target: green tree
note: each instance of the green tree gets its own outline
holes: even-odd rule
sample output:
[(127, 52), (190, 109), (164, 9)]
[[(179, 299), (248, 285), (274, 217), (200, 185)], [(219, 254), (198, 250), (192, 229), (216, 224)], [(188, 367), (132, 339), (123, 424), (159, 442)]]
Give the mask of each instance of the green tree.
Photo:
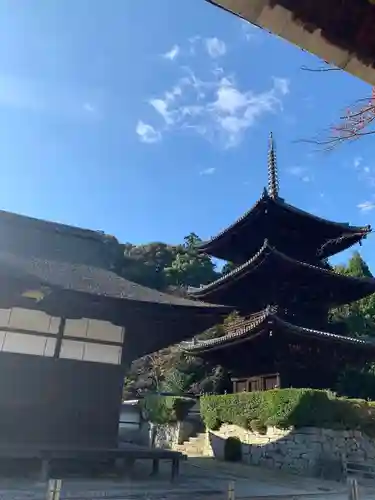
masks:
[(197, 287), (202, 284), (206, 284), (214, 280), (219, 277), (219, 273), (216, 272), (214, 264), (208, 256), (200, 254), (197, 247), (202, 240), (194, 233), (191, 233), (184, 238), (184, 243), (177, 251), (174, 259), (170, 266), (165, 269), (165, 271), (169, 284), (182, 287), (186, 287), (190, 286)]
[[(331, 311), (331, 319), (335, 322), (343, 325), (347, 334), (353, 336), (375, 335), (375, 293), (358, 301), (338, 307)], [(368, 278), (372, 277), (370, 269), (357, 250), (349, 260), (347, 265), (341, 265), (335, 266), (334, 270), (339, 273), (354, 277), (363, 277)]]

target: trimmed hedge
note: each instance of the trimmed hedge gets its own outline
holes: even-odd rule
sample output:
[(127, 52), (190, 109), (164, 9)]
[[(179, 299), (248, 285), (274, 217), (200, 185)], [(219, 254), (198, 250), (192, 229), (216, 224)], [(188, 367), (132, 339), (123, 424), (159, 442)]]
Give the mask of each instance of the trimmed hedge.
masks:
[(194, 399), (176, 396), (149, 395), (142, 399), (140, 403), (142, 414), (145, 419), (158, 424), (165, 424), (184, 420), (190, 410), (195, 403)]
[(269, 426), (284, 428), (316, 427), (338, 429), (359, 429), (375, 437), (375, 403), (362, 400), (358, 400), (335, 397), (333, 393), (321, 390), (303, 389), (279, 389), (261, 392), (255, 392), (213, 396), (205, 396), (200, 399), (200, 411), (205, 424), (210, 429), (215, 430), (219, 428), (222, 423), (234, 424), (247, 429), (256, 430), (261, 430)]

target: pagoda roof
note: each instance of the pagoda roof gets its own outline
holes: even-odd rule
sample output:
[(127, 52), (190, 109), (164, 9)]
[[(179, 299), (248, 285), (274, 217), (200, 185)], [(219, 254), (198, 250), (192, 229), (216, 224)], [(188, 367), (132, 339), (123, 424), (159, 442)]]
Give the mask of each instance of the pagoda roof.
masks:
[[(237, 239), (236, 244), (242, 246), (242, 240), (246, 241), (248, 255), (255, 252), (265, 237), (271, 237), (270, 231), (276, 230), (284, 224), (288, 227), (301, 228), (300, 242), (308, 235), (308, 239), (313, 241), (315, 249), (320, 258), (327, 258), (361, 241), (371, 230), (371, 226), (354, 226), (347, 223), (331, 221), (309, 213), (286, 202), (283, 198), (270, 196), (268, 192), (264, 191), (262, 196), (258, 199), (252, 207), (234, 222), (209, 240), (202, 242), (199, 247), (199, 251), (206, 253), (225, 260), (232, 260), (231, 255), (236, 251), (232, 249), (234, 237)], [(270, 226), (274, 217), (274, 230)]]
[(206, 340), (196, 340), (180, 343), (181, 349), (190, 354), (195, 355), (199, 355), (216, 350), (225, 348), (232, 345), (254, 340), (255, 338), (271, 331), (279, 331), (289, 333), (293, 335), (305, 337), (309, 339), (317, 339), (322, 341), (346, 344), (352, 345), (353, 347), (369, 349), (375, 352), (375, 340), (365, 337), (350, 337), (294, 325), (277, 314), (277, 308), (268, 306), (267, 308), (257, 313), (236, 322), (227, 328), (228, 333), (220, 337)]
[(265, 239), (272, 239), (273, 244), (287, 253), (297, 256), (301, 255), (308, 260), (312, 258), (326, 258), (347, 248), (358, 242), (371, 231), (371, 226), (352, 226), (347, 223), (335, 222), (314, 215), (287, 203), (279, 195), (279, 177), (276, 159), (275, 143), (271, 132), (269, 140), (267, 171), (268, 181), (262, 195), (251, 208), (233, 223), (209, 240), (201, 243), (198, 247), (200, 251), (221, 259), (238, 263), (242, 263), (255, 253)]
[[(267, 283), (275, 283), (281, 295), (283, 285), (288, 287), (288, 293), (293, 290), (297, 290), (299, 297), (309, 299), (318, 297), (328, 306), (344, 304), (364, 297), (375, 291), (375, 278), (359, 278), (340, 274), (326, 268), (317, 266), (294, 259), (272, 247), (266, 238), (261, 247), (255, 255), (243, 264), (214, 281), (198, 288), (189, 288), (190, 296), (210, 301), (229, 304), (231, 295), (246, 297), (248, 304), (255, 303), (262, 297), (261, 292), (265, 296), (270, 294)], [(325, 280), (329, 280), (329, 287), (322, 286)], [(231, 302), (232, 307), (239, 305)]]

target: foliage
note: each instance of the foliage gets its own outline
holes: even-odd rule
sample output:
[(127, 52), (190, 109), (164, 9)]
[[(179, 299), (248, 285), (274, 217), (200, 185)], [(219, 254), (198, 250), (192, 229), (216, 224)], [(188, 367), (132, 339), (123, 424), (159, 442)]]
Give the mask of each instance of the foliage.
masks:
[(268, 426), (273, 426), (281, 428), (288, 428), (292, 426), (296, 428), (311, 426), (325, 428), (359, 429), (371, 435), (375, 434), (375, 404), (360, 400), (340, 398), (327, 391), (307, 389), (281, 389), (272, 391), (242, 393), (223, 395), (205, 396), (200, 399), (200, 408), (203, 420), (208, 428), (216, 429), (220, 423), (227, 423), (247, 427), (256, 421), (259, 429)]
[(184, 238), (184, 244), (178, 248), (174, 259), (170, 266), (165, 269), (166, 277), (170, 285), (183, 286), (193, 286), (197, 287), (202, 284), (206, 284), (216, 279), (219, 275), (215, 270), (215, 266), (211, 260), (207, 255), (202, 255), (198, 252), (197, 247), (201, 241), (199, 237), (194, 232)]
[(173, 422), (182, 421), (187, 415), (189, 411), (195, 403), (195, 400), (191, 398), (170, 396), (150, 395), (141, 400), (141, 408), (144, 418), (154, 423), (163, 424)]
[(262, 422), (258, 419), (254, 419), (249, 422), (249, 426), (252, 431), (261, 434), (266, 434), (267, 430), (267, 426)]
[[(344, 305), (331, 311), (331, 321), (335, 323), (340, 323), (344, 328), (344, 333), (351, 336), (368, 336), (375, 335), (375, 294), (371, 295), (353, 303)], [(354, 252), (347, 265), (338, 265), (333, 269), (337, 272), (348, 276), (359, 277), (372, 277), (369, 267), (358, 252)]]
[(224, 458), (226, 461), (235, 462), (240, 462), (242, 459), (242, 445), (241, 440), (235, 437), (230, 437), (226, 439), (224, 447)]
[(354, 398), (352, 397), (367, 399), (375, 401), (375, 365), (370, 363), (359, 370), (352, 368), (348, 368), (341, 374), (335, 388), (338, 394), (344, 394), (348, 397)]

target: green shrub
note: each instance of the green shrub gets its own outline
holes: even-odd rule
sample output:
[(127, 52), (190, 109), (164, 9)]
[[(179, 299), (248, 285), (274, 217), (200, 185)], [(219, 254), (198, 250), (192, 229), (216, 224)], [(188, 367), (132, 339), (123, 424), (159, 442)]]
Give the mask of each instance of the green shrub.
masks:
[(195, 399), (172, 396), (150, 395), (141, 400), (141, 408), (143, 416), (145, 419), (158, 424), (163, 424), (180, 421), (184, 420), (190, 409), (195, 403)]
[(358, 400), (339, 398), (329, 391), (306, 389), (278, 389), (271, 391), (205, 396), (200, 399), (200, 407), (203, 420), (208, 428), (215, 430), (218, 423), (234, 424), (260, 432), (264, 432), (267, 426), (274, 426), (280, 428), (288, 428), (292, 426), (297, 428), (310, 426), (337, 429), (358, 429), (375, 436), (375, 403)]
[(256, 419), (249, 421), (249, 428), (254, 432), (256, 432), (260, 434), (266, 434), (267, 432), (267, 427), (264, 423), (257, 419)]
[(242, 460), (242, 446), (241, 442), (238, 438), (234, 437), (230, 437), (226, 439), (224, 447), (224, 457), (225, 461), (238, 462)]

